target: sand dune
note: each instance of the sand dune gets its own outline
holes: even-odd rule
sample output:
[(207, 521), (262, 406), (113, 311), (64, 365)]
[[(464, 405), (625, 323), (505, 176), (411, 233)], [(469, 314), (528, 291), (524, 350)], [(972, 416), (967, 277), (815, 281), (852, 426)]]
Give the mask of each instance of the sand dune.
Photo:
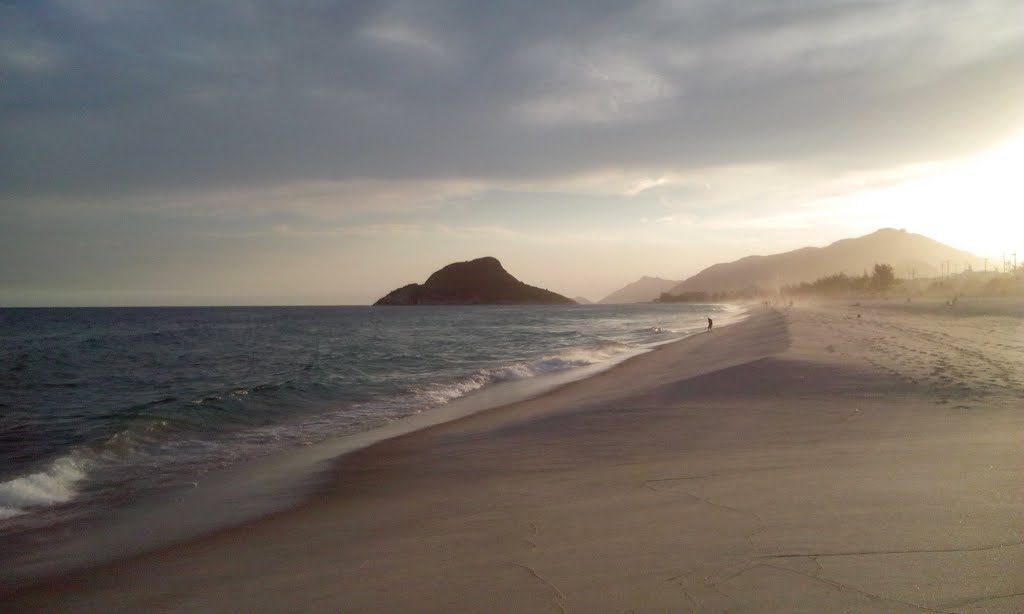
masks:
[(53, 581), (3, 599), (10, 611), (113, 611), (668, 612), (705, 611), (756, 612), (1018, 612), (1024, 610), (1024, 446), (1024, 331), (1018, 307), (1001, 304), (954, 311), (941, 305), (813, 306), (757, 311), (746, 321), (669, 345), (541, 397), (380, 443), (341, 459), (335, 478), (313, 501), (287, 513), (133, 559)]

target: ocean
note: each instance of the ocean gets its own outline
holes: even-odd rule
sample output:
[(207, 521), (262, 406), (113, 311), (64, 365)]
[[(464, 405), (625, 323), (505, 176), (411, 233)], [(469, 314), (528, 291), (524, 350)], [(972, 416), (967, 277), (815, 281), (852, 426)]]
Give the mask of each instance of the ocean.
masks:
[(344, 452), (394, 434), (453, 417), (444, 412), (458, 404), (464, 413), (524, 398), (570, 380), (586, 376), (653, 347), (704, 330), (709, 316), (721, 325), (741, 317), (740, 309), (725, 305), (644, 305), (516, 306), (127, 308), (0, 309), (0, 563), (9, 581), (77, 564), (106, 560), (287, 506), (313, 488), (324, 463)]

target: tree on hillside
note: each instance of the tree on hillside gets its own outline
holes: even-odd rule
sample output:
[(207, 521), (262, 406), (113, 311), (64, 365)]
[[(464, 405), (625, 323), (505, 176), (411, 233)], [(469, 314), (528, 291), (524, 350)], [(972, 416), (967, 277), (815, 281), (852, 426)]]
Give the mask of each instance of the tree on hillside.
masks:
[(896, 281), (893, 268), (890, 264), (875, 264), (871, 280), (871, 286), (874, 290), (881, 291), (885, 291), (894, 285)]
[(820, 278), (813, 282), (803, 282), (795, 286), (787, 286), (782, 289), (783, 294), (801, 296), (814, 295), (828, 297), (853, 296), (864, 296), (869, 294), (885, 292), (897, 285), (893, 267), (888, 264), (875, 264), (872, 276), (867, 274), (851, 277), (843, 272)]

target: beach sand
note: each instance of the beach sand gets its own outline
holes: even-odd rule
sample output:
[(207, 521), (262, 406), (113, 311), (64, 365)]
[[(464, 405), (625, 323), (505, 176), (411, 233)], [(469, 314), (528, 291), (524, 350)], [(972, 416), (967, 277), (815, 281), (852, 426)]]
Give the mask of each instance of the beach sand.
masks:
[(0, 599), (3, 611), (434, 612), (1020, 612), (1024, 610), (1024, 339), (1019, 303), (993, 302), (971, 308), (965, 300), (953, 308), (937, 303), (800, 306), (781, 310), (757, 309), (748, 320), (673, 343), (545, 395), (376, 444), (342, 458), (330, 484), (298, 509), (124, 561), (54, 579)]

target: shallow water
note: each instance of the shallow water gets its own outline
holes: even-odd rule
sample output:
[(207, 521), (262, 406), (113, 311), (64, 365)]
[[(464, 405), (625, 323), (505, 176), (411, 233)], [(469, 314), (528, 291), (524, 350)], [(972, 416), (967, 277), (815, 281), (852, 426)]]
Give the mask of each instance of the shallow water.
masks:
[(434, 408), (479, 389), (588, 366), (702, 329), (709, 313), (724, 323), (731, 313), (723, 306), (671, 305), (372, 308), (368, 307), (103, 309), (0, 310), (0, 364), (5, 376), (0, 381), (0, 517), (9, 519), (74, 502), (120, 498), (192, 482), (207, 471), (277, 451), (374, 428), (405, 416)]
[[(273, 509), (303, 489), (315, 464), (354, 445), (373, 441), (379, 428), (399, 421), (398, 430), (417, 427), (401, 418), (440, 411), (457, 399), (479, 400), (464, 407), (498, 404), (589, 373), (654, 346), (703, 330), (710, 315), (721, 325), (739, 316), (739, 310), (725, 305), (506, 306), (384, 308), (360, 307), (256, 308), (0, 309), (0, 538), (32, 535), (42, 549), (52, 526), (64, 536), (103, 525), (108, 532), (139, 522), (139, 509), (163, 510), (167, 501), (190, 498), (190, 514), (206, 523), (189, 530), (182, 511), (179, 532), (210, 527), (211, 509), (229, 506), (239, 514), (223, 514), (217, 522), (225, 523)], [(175, 518), (161, 518), (164, 533), (173, 535)]]

